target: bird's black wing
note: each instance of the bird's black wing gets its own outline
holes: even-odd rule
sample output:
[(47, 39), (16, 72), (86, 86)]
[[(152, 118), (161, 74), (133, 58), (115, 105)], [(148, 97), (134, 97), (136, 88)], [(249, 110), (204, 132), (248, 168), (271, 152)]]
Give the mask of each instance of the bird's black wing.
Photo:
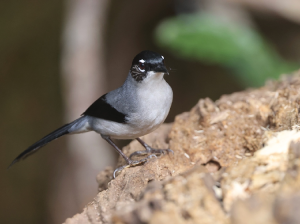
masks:
[(91, 105), (82, 115), (87, 115), (107, 120), (112, 121), (119, 123), (126, 123), (126, 114), (120, 112), (108, 103), (107, 104), (106, 98), (106, 94), (102, 96)]

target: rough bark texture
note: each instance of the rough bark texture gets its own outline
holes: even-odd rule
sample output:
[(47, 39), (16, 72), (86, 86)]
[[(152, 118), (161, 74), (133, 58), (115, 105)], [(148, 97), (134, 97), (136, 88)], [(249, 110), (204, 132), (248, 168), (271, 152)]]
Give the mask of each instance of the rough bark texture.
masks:
[[(90, 223), (188, 223), (295, 223), (300, 219), (299, 209), (300, 205), (300, 132), (298, 133), (300, 92), (300, 71), (291, 76), (287, 76), (276, 82), (269, 82), (266, 86), (259, 89), (249, 90), (221, 97), (218, 101), (214, 102), (209, 99), (201, 99), (195, 107), (190, 111), (177, 116), (173, 124), (164, 125), (155, 132), (144, 137), (147, 142), (156, 148), (164, 148), (169, 147), (176, 153), (172, 155), (165, 155), (159, 158), (153, 158), (144, 165), (124, 170), (116, 179), (112, 179), (112, 168), (108, 168), (100, 173), (97, 178), (99, 185), (99, 192), (92, 202), (85, 207), (82, 213), (66, 220), (65, 224)], [(122, 150), (128, 155), (143, 148), (134, 140)], [(119, 166), (125, 162), (120, 159)]]

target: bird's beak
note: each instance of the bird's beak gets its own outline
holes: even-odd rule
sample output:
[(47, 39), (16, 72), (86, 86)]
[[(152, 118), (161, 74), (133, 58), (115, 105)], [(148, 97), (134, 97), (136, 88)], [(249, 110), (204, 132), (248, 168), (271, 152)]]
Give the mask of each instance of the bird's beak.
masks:
[(153, 69), (153, 71), (159, 73), (163, 73), (169, 75), (169, 73), (166, 67), (162, 64), (157, 64)]

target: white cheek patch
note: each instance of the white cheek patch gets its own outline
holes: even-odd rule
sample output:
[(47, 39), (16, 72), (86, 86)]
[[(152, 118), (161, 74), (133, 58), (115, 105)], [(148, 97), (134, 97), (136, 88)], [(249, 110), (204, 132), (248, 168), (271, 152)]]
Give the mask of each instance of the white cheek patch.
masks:
[(160, 56), (162, 57), (163, 60), (164, 58), (164, 56)]

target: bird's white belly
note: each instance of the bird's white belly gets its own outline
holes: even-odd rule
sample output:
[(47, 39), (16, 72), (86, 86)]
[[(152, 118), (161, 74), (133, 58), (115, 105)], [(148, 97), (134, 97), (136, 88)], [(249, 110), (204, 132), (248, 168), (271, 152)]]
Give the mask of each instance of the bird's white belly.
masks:
[(139, 96), (139, 109), (134, 113), (130, 114), (127, 123), (124, 124), (101, 119), (96, 118), (90, 119), (90, 123), (92, 130), (104, 135), (110, 136), (111, 138), (120, 139), (133, 139), (147, 134), (153, 131), (159, 127), (163, 123), (167, 116), (169, 112), (172, 103), (173, 95), (171, 87), (164, 81), (160, 89), (158, 86), (147, 91), (144, 88), (141, 92)]
[(166, 114), (162, 113), (160, 116), (154, 117), (150, 117), (150, 115), (147, 119), (143, 118), (145, 119), (136, 118), (130, 121), (130, 123), (126, 123), (124, 124), (105, 120), (101, 119), (97, 119), (97, 118), (92, 120), (92, 129), (100, 134), (106, 135), (116, 139), (133, 139), (147, 134), (153, 131), (161, 125), (165, 119), (166, 115)]

